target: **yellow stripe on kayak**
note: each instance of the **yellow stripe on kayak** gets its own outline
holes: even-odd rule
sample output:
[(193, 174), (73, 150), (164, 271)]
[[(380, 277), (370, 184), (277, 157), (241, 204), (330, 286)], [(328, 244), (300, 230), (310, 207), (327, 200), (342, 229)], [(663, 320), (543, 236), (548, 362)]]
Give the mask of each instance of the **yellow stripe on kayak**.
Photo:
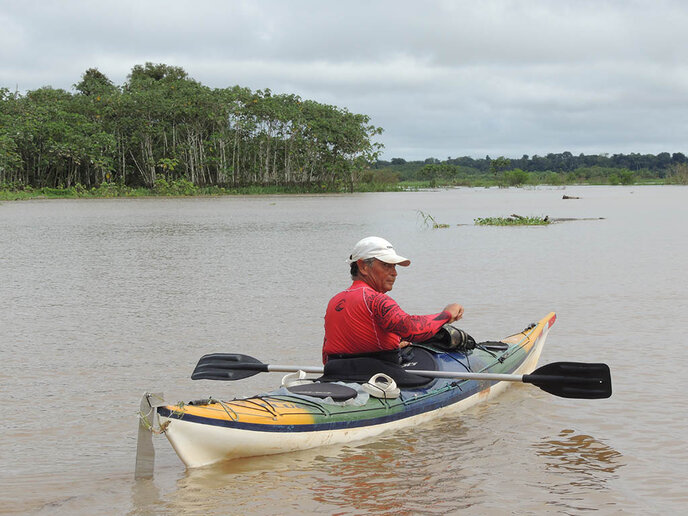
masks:
[(529, 352), (543, 332), (551, 327), (554, 323), (556, 319), (556, 312), (551, 312), (539, 321), (533, 329), (518, 333), (504, 339), (501, 341), (510, 344), (516, 344), (526, 352)]
[(301, 425), (314, 423), (313, 413), (293, 403), (270, 398), (269, 401), (259, 398), (249, 398), (249, 399), (226, 402), (218, 402), (205, 405), (170, 405), (165, 407), (177, 417), (182, 419), (185, 414), (222, 421), (228, 421), (252, 424), (275, 425)]

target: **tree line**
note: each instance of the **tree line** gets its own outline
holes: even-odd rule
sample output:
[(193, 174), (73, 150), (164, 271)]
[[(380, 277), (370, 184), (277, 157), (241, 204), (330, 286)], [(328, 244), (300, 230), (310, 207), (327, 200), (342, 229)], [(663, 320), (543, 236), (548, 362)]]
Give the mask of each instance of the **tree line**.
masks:
[(16, 187), (97, 187), (105, 183), (152, 187), (159, 181), (185, 180), (197, 186), (297, 185), (308, 186), (321, 184), (329, 189), (353, 187), (362, 171), (378, 157), (382, 145), (373, 140), (383, 130), (371, 124), (368, 116), (290, 94), (274, 94), (268, 89), (253, 91), (246, 87), (210, 88), (192, 79), (181, 67), (147, 63), (133, 67), (124, 85), (118, 86), (96, 68), (86, 70), (72, 92), (45, 87), (22, 94), (0, 87), (0, 185)]
[(394, 175), (400, 180), (411, 181), (416, 180), (421, 181), (444, 180), (456, 181), (479, 178), (514, 185), (526, 183), (529, 179), (542, 183), (559, 184), (567, 182), (590, 181), (617, 183), (629, 183), (636, 179), (664, 179), (683, 171), (688, 165), (688, 158), (681, 152), (672, 153), (663, 152), (656, 155), (635, 153), (625, 154), (574, 155), (570, 152), (549, 153), (545, 156), (532, 155), (524, 155), (520, 158), (491, 157), (475, 158), (467, 156), (442, 160), (433, 157), (416, 161), (407, 161), (402, 158), (393, 158), (389, 161), (379, 160), (374, 164), (373, 168), (379, 176), (389, 178)]

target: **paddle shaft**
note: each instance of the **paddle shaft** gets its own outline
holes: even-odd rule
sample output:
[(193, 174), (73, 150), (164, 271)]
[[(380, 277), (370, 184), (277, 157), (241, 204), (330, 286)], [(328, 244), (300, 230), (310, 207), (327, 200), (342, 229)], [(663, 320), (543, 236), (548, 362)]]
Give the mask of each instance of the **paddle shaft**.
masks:
[[(532, 383), (531, 379), (554, 382), (558, 380), (562, 382), (567, 381), (568, 377), (562, 377), (550, 375), (529, 375), (486, 373), (464, 372), (438, 371), (420, 370), (405, 369), (406, 372), (431, 378), (441, 378), (471, 380), (500, 381), (506, 381)], [(299, 366), (262, 364), (263, 368), (259, 367), (261, 364), (247, 364), (246, 369), (257, 370), (268, 372), (294, 372), (303, 371), (306, 373), (323, 374), (325, 368), (317, 366)]]
[[(507, 374), (461, 372), (418, 370), (404, 369), (406, 372), (431, 378), (446, 378), (455, 379), (478, 380), (511, 381), (523, 381), (523, 375)], [(268, 364), (236, 363), (231, 365), (233, 369), (260, 371), (263, 372), (295, 372), (302, 371), (306, 373), (320, 374), (324, 374), (324, 368), (320, 366), (301, 366)]]

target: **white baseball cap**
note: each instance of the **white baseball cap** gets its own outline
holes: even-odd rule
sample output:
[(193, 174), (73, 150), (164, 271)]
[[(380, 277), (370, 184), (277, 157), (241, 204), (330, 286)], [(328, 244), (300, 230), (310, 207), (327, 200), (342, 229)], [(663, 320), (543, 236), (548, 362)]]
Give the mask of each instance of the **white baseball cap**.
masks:
[(363, 239), (356, 243), (348, 261), (350, 263), (371, 258), (375, 258), (386, 263), (404, 266), (410, 265), (410, 260), (404, 257), (397, 255), (391, 243), (384, 239), (379, 237), (371, 236)]

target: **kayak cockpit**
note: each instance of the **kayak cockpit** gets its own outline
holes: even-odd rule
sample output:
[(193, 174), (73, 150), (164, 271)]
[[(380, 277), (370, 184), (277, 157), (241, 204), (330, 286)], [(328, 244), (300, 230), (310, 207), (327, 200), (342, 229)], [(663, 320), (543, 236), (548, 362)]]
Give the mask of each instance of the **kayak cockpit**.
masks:
[(409, 372), (408, 370), (436, 371), (437, 367), (436, 353), (417, 346), (410, 346), (402, 357), (401, 363), (397, 363), (371, 356), (356, 356), (331, 359), (325, 364), (323, 376), (319, 380), (323, 382), (335, 382), (339, 381), (360, 383), (367, 382), (370, 378), (379, 373), (383, 373), (393, 379), (398, 386), (404, 388), (413, 388), (426, 386), (432, 383), (435, 379)]

